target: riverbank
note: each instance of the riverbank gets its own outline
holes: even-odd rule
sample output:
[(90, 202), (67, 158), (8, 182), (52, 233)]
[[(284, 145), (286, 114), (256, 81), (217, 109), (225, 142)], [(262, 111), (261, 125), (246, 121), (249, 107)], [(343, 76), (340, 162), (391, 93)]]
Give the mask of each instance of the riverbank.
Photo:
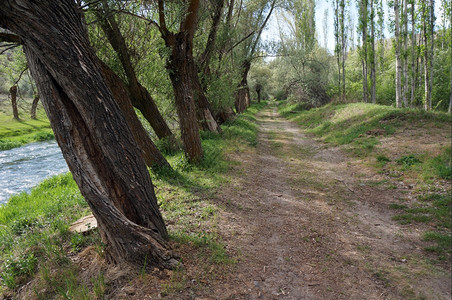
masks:
[[(31, 119), (30, 112), (30, 99), (21, 101), (20, 103), (19, 116), (19, 120), (14, 119), (12, 116), (12, 110), (7, 100), (3, 99), (0, 103), (0, 150), (8, 150), (13, 148), (22, 146), (29, 143), (54, 139), (53, 133), (49, 122), (41, 105), (39, 103), (36, 115), (36, 119)], [(1, 96), (5, 97), (7, 96), (3, 95)]]

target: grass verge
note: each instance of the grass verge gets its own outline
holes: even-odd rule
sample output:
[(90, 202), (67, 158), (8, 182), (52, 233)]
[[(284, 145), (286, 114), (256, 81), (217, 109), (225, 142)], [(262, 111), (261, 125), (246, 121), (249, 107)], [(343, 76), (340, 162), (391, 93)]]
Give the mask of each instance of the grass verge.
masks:
[(348, 148), (356, 155), (361, 156), (365, 156), (371, 153), (375, 146), (379, 144), (380, 137), (394, 134), (396, 129), (409, 123), (414, 126), (423, 126), (435, 128), (448, 128), (450, 120), (450, 114), (439, 112), (430, 112), (408, 109), (397, 109), (393, 107), (362, 103), (340, 104), (329, 104), (315, 109), (305, 110), (298, 104), (290, 104), (286, 102), (279, 102), (279, 112), (284, 117), (294, 121), (309, 132), (321, 137), (325, 142), (332, 143), (336, 145), (348, 145)]
[(29, 117), (21, 116), (22, 119), (16, 120), (9, 115), (6, 115), (0, 111), (0, 150), (6, 150), (21, 146), (28, 143), (49, 140), (54, 139), (54, 137), (50, 124), (43, 111), (41, 109), (37, 115), (38, 119), (34, 120)]
[[(90, 211), (70, 174), (65, 174), (46, 180), (30, 192), (14, 196), (4, 205), (0, 207), (0, 295), (5, 298), (15, 298), (20, 287), (31, 281), (22, 292), (26, 290), (28, 299), (48, 299), (52, 298), (73, 299), (85, 299), (102, 298), (114, 290), (112, 281), (107, 278), (102, 270), (82, 275), (86, 267), (77, 262), (86, 249), (92, 249), (101, 258), (103, 246), (97, 230), (88, 235), (75, 234), (68, 231), (69, 225), (80, 217), (88, 215)], [(257, 127), (254, 115), (267, 104), (263, 103), (251, 107), (234, 121), (222, 126), (223, 134), (201, 133), (205, 156), (201, 164), (197, 166), (189, 164), (181, 152), (166, 156), (173, 169), (164, 169), (151, 173), (159, 204), (170, 234), (170, 239), (176, 252), (180, 252), (183, 263), (190, 265), (190, 261), (197, 261), (191, 265), (195, 271), (179, 270), (172, 272), (171, 278), (162, 284), (165, 294), (174, 293), (188, 287), (204, 289), (208, 287), (207, 279), (215, 278), (222, 275), (228, 266), (233, 266), (235, 262), (234, 255), (226, 251), (217, 230), (218, 212), (222, 209), (215, 204), (215, 190), (229, 181), (227, 171), (231, 163), (226, 157), (228, 152), (240, 151), (257, 144)]]

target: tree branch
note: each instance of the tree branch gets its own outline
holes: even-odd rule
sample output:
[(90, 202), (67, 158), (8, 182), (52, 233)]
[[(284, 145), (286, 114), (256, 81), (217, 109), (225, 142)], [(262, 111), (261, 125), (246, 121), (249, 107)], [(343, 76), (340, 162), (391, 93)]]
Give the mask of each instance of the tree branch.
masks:
[(21, 40), (19, 36), (15, 34), (11, 33), (4, 32), (0, 32), (0, 42), (6, 42), (10, 43), (21, 44)]

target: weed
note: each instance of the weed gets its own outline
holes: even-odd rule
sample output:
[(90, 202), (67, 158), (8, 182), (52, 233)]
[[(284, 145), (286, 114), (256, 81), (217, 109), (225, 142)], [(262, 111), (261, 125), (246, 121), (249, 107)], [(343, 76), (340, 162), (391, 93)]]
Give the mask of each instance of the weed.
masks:
[(104, 299), (105, 297), (106, 287), (104, 275), (102, 272), (96, 277), (91, 279), (91, 284), (92, 282), (93, 286), (94, 293), (97, 299)]
[(396, 161), (399, 165), (403, 165), (409, 167), (407, 166), (412, 166), (421, 163), (421, 160), (414, 155), (413, 154), (409, 154), (411, 155), (404, 156), (396, 160)]
[(431, 241), (436, 243), (437, 244), (433, 246), (429, 246), (425, 248), (426, 251), (435, 252), (441, 255), (445, 253), (449, 253), (449, 256), (452, 252), (451, 246), (452, 244), (452, 240), (451, 233), (435, 232), (430, 231), (424, 233), (423, 238), (424, 241)]
[(7, 259), (2, 267), (2, 271), (1, 276), (3, 282), (8, 288), (13, 289), (25, 278), (22, 277), (27, 277), (33, 274), (34, 270), (36, 269), (37, 263), (37, 259), (32, 252), (21, 257), (16, 259), (12, 258)]
[(394, 203), (393, 203), (389, 205), (389, 208), (394, 209), (400, 209), (398, 210), (402, 209), (404, 210), (408, 207), (406, 205), (402, 205)]

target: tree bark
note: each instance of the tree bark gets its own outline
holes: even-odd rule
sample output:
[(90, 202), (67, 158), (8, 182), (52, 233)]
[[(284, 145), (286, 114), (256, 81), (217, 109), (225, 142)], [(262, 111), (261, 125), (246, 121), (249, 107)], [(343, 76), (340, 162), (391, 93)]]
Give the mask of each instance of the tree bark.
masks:
[(249, 89), (247, 79), (248, 73), (250, 69), (251, 65), (251, 63), (249, 60), (245, 60), (242, 64), (242, 68), (241, 81), (238, 86), (235, 103), (236, 112), (239, 114), (244, 112), (249, 105), (250, 101)]
[(407, 11), (408, 13), (407, 2), (409, 0), (402, 0), (403, 2), (403, 19), (402, 17), (403, 23), (403, 40), (404, 44), (403, 49), (403, 83), (404, 81), (403, 88), (403, 101), (404, 107), (409, 107), (408, 98), (408, 43), (408, 16)]
[(435, 22), (434, 5), (434, 0), (430, 0), (430, 8), (429, 6), (430, 12), (429, 25), (430, 33), (429, 31), (431, 41), (430, 44), (429, 54), (430, 58), (429, 63), (430, 72), (429, 77), (429, 95), (430, 93), (429, 110), (433, 109), (432, 108), (432, 97), (434, 73), (434, 53), (435, 35), (434, 26)]
[(24, 42), (24, 49), (30, 69), (36, 83), (56, 138), (75, 180), (98, 222), (102, 240), (106, 246), (105, 251), (107, 260), (114, 263), (127, 263), (141, 268), (146, 260), (151, 265), (170, 267), (176, 265), (168, 250), (166, 228), (158, 208), (153, 186), (147, 169), (134, 140), (133, 136), (100, 71), (95, 54), (89, 43), (86, 27), (75, 3), (69, 0), (55, 2), (50, 0), (32, 1), (4, 0), (0, 9), (0, 26), (18, 34)]
[(156, 134), (160, 139), (171, 138), (175, 144), (175, 140), (173, 134), (165, 121), (153, 99), (146, 88), (142, 86), (137, 77), (131, 60), (130, 54), (122, 34), (116, 21), (114, 16), (107, 5), (106, 1), (103, 1), (103, 11), (96, 11), (98, 20), (100, 21), (100, 26), (106, 35), (112, 47), (117, 54), (120, 60), (126, 75), (128, 82), (127, 86), (133, 104), (143, 115), (153, 128)]
[(400, 56), (400, 34), (399, 25), (400, 27), (399, 20), (399, 2), (400, 1), (396, 0), (394, 2), (395, 23), (395, 27), (396, 55), (396, 107), (401, 109), (402, 105), (401, 84), (401, 80), (402, 68)]
[(430, 89), (429, 82), (430, 84), (429, 77), (429, 52), (428, 25), (428, 17), (429, 15), (427, 11), (427, 6), (424, 2), (422, 11), (423, 17), (423, 27), (424, 49), (424, 110), (427, 111), (430, 109), (431, 105), (431, 98)]
[(221, 132), (221, 129), (214, 117), (213, 118), (212, 108), (207, 98), (204, 93), (201, 83), (199, 79), (197, 69), (193, 62), (190, 67), (191, 73), (191, 81), (196, 108), (197, 119), (199, 124), (199, 126), (202, 130), (207, 131), (219, 133)]
[(169, 31), (166, 25), (164, 2), (163, 0), (158, 0), (159, 24), (159, 28), (166, 45), (171, 51), (170, 55), (166, 63), (166, 67), (169, 72), (169, 76), (172, 84), (175, 96), (175, 102), (180, 124), (181, 136), (185, 154), (191, 163), (199, 163), (203, 157), (203, 153), (197, 120), (196, 108), (194, 100), (193, 85), (194, 60), (193, 59), (193, 39), (196, 28), (199, 5), (199, 0), (191, 0), (188, 5), (185, 19), (181, 22), (179, 32), (175, 34)]
[(187, 40), (185, 32), (181, 32), (173, 36), (173, 43), (170, 44), (171, 50), (171, 54), (166, 66), (167, 67), (174, 91), (176, 107), (179, 118), (181, 134), (184, 150), (190, 162), (195, 163), (199, 163), (202, 158), (203, 154), (198, 125), (196, 112), (196, 108), (194, 100), (194, 92), (192, 86), (193, 61), (192, 50), (192, 40)]
[(18, 109), (17, 104), (17, 85), (13, 85), (10, 89), (11, 102), (13, 114), (13, 118), (17, 120), (19, 119)]
[(411, 107), (414, 107), (415, 101), (416, 86), (417, 76), (417, 72), (416, 65), (417, 57), (415, 49), (416, 49), (416, 39), (415, 18), (415, 1), (411, 1), (411, 28), (412, 32), (411, 39), (411, 74), (410, 79), (411, 83), (410, 104)]
[(256, 84), (255, 91), (256, 89), (257, 96), (257, 100), (259, 104), (261, 101), (261, 94), (262, 86), (260, 84)]
[(35, 95), (35, 96), (32, 103), (31, 112), (31, 119), (36, 119), (36, 113), (37, 107), (39, 100), (40, 100), (39, 95)]
[(133, 108), (131, 100), (127, 88), (119, 76), (104, 63), (99, 59), (98, 64), (100, 65), (102, 74), (105, 79), (107, 84), (112, 92), (114, 99), (120, 108), (125, 117), (127, 123), (132, 131), (133, 136), (141, 152), (143, 158), (149, 167), (170, 167), (170, 166), (165, 157), (161, 153), (151, 139), (138, 118)]
[(373, 0), (371, 0), (370, 4), (371, 6), (371, 20), (370, 18), (371, 26), (371, 59), (370, 63), (371, 73), (371, 103), (376, 104), (376, 66), (375, 35), (375, 10), (374, 5), (375, 5)]
[(368, 101), (368, 80), (367, 82), (368, 76), (368, 60), (367, 49), (368, 45), (367, 36), (367, 25), (368, 15), (367, 0), (361, 0), (361, 15), (362, 37), (362, 66), (363, 82), (362, 80), (363, 86), (363, 99), (366, 104)]

